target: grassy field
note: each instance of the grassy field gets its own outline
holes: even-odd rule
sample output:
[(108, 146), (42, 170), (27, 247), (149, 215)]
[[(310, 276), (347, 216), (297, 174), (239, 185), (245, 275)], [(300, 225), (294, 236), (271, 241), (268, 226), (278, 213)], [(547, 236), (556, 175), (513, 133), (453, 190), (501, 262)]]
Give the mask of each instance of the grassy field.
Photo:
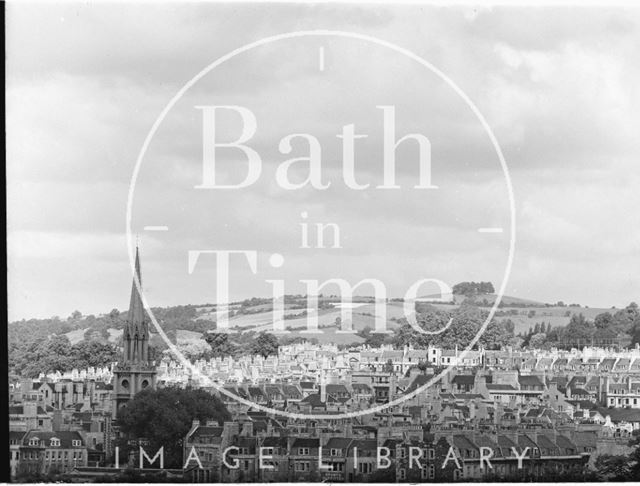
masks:
[(79, 329), (69, 332), (65, 334), (69, 340), (69, 341), (72, 345), (80, 342), (84, 340), (86, 331), (89, 329), (87, 328), (83, 329)]

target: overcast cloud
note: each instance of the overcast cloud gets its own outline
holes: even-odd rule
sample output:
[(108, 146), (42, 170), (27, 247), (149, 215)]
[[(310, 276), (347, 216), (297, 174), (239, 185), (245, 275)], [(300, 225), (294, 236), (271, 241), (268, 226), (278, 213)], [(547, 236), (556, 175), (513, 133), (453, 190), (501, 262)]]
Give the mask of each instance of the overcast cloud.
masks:
[[(126, 308), (131, 277), (125, 237), (126, 197), (138, 152), (156, 117), (181, 86), (207, 65), (235, 48), (271, 35), (300, 30), (331, 29), (371, 35), (410, 50), (449, 75), (476, 104), (497, 136), (509, 167), (515, 195), (517, 226), (516, 252), (506, 294), (547, 302), (563, 301), (603, 307), (622, 306), (640, 298), (640, 62), (640, 11), (596, 8), (449, 8), (324, 5), (124, 4), (29, 4), (13, 2), (7, 5), (7, 144), (9, 319), (101, 312)], [(284, 278), (290, 292), (302, 292), (300, 278), (381, 278), (392, 296), (400, 296), (416, 279), (436, 277), (452, 285), (461, 280), (502, 280), (508, 247), (509, 208), (504, 177), (486, 133), (463, 101), (433, 73), (390, 50), (355, 39), (310, 37), (269, 44), (233, 59), (201, 80), (172, 110), (151, 144), (140, 173), (133, 208), (133, 229), (140, 234), (145, 287), (151, 306), (214, 302), (212, 263), (204, 261), (193, 275), (186, 274), (187, 249), (256, 249), (259, 253), (259, 275), (238, 267), (231, 280), (234, 299), (269, 294), (266, 278)], [(194, 190), (202, 176), (200, 104), (249, 106), (258, 117), (258, 131), (251, 144), (263, 157), (263, 175), (255, 185), (242, 191)], [(416, 151), (406, 146), (398, 151), (400, 191), (375, 190), (381, 182), (381, 112), (375, 105), (396, 105), (398, 135), (423, 132), (432, 142), (434, 190), (417, 191)], [(298, 140), (289, 156), (278, 153), (278, 141), (287, 134), (312, 133), (322, 142), (323, 176), (333, 183), (328, 190), (283, 191), (274, 181), (274, 171), (281, 161), (304, 154), (305, 143)], [(300, 213), (308, 212), (310, 222), (335, 222), (341, 226), (342, 250), (300, 250)], [(369, 138), (357, 141), (356, 180), (373, 184), (367, 191), (350, 191), (341, 180), (340, 127), (350, 123)], [(238, 181), (244, 176), (238, 153), (228, 152), (219, 177)], [(270, 270), (265, 262), (273, 251), (285, 255), (284, 268)], [(237, 137), (239, 125), (230, 118), (219, 137)], [(477, 227), (505, 227), (504, 234), (479, 234)], [(144, 232), (144, 225), (169, 225), (167, 233)], [(325, 70), (318, 70), (319, 47), (325, 51)]]

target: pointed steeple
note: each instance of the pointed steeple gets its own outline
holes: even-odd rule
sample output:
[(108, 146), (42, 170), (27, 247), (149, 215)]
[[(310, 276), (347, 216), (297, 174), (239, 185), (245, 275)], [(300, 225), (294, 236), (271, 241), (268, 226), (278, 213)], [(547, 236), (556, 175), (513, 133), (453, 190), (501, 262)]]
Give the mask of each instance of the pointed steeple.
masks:
[(123, 336), (124, 342), (124, 361), (133, 362), (146, 362), (148, 359), (148, 347), (149, 333), (147, 324), (145, 321), (145, 311), (141, 296), (136, 285), (136, 280), (142, 290), (142, 282), (140, 264), (139, 249), (136, 245), (135, 273), (132, 285), (130, 304), (128, 312), (126, 325)]
[(136, 286), (136, 276), (141, 290), (142, 288), (142, 282), (140, 266), (139, 249), (140, 248), (136, 247), (135, 268), (135, 276), (133, 280), (131, 294), (130, 303), (127, 322), (131, 330), (136, 330), (140, 332), (144, 323), (144, 308), (141, 297)]

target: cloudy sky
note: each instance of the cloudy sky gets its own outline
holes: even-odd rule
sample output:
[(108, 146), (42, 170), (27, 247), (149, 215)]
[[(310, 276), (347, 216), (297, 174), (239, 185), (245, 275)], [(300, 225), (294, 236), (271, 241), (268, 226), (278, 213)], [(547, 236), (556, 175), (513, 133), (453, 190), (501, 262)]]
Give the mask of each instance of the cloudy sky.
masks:
[[(326, 29), (372, 36), (413, 52), (450, 78), (480, 111), (495, 134), (506, 159), (514, 192), (517, 242), (505, 294), (547, 302), (563, 301), (603, 307), (622, 306), (640, 298), (640, 62), (640, 10), (593, 8), (442, 8), (418, 6), (278, 5), (67, 3), (59, 4), (7, 4), (7, 144), (9, 319), (101, 312), (126, 307), (131, 277), (126, 235), (127, 196), (141, 146), (162, 110), (185, 84), (220, 57), (244, 45), (282, 33)], [(463, 280), (491, 280), (498, 288), (504, 276), (511, 227), (506, 177), (485, 129), (465, 101), (438, 74), (399, 52), (367, 40), (343, 36), (311, 35), (277, 40), (242, 53), (206, 72), (174, 105), (158, 128), (139, 167), (131, 208), (132, 232), (140, 236), (145, 291), (152, 306), (215, 301), (214, 259), (204, 256), (191, 274), (187, 271), (189, 250), (255, 250), (258, 255), (257, 275), (240, 259), (231, 261), (231, 298), (269, 295), (268, 279), (284, 279), (288, 293), (305, 292), (299, 280), (339, 277), (354, 282), (367, 277), (383, 280), (390, 296), (400, 296), (419, 278), (437, 278), (451, 285)], [(203, 183), (203, 115), (196, 106), (244, 106), (256, 116), (257, 131), (248, 143), (261, 157), (261, 176), (252, 186), (239, 190), (195, 189)], [(418, 142), (408, 140), (396, 152), (398, 190), (375, 188), (382, 183), (383, 149), (382, 110), (376, 106), (395, 106), (397, 139), (409, 133), (423, 134), (431, 143), (433, 189), (418, 189)], [(310, 134), (320, 147), (322, 179), (330, 188), (285, 190), (276, 181), (275, 172), (289, 159), (309, 156), (309, 141), (295, 136), (287, 154), (285, 138), (291, 134)], [(338, 224), (341, 248), (300, 248), (301, 222)], [(241, 182), (248, 169), (242, 153), (233, 148), (217, 151), (217, 180), (229, 184)], [(343, 180), (342, 126), (353, 124), (361, 138), (355, 141), (355, 179), (367, 189), (353, 190)], [(231, 141), (241, 134), (241, 116), (228, 110), (217, 119), (216, 140)], [(301, 183), (308, 174), (304, 163), (294, 163), (287, 177)], [(271, 254), (283, 254), (285, 265), (274, 270), (268, 263)], [(479, 233), (482, 227), (503, 228), (503, 233)], [(147, 226), (166, 226), (168, 231), (151, 231)]]

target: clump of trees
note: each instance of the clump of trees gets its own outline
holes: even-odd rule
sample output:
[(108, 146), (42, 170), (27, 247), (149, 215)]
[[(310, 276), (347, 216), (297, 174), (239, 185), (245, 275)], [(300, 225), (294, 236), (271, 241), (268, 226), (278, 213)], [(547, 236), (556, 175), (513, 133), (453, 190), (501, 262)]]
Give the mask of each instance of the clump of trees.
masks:
[[(418, 348), (425, 348), (430, 345), (451, 349), (457, 346), (462, 349), (466, 348), (476, 336), (488, 318), (489, 313), (468, 302), (464, 302), (460, 307), (451, 313), (438, 310), (431, 310), (416, 315), (417, 325), (424, 330), (435, 331), (445, 328), (450, 318), (454, 319), (451, 324), (446, 330), (438, 334), (425, 334), (418, 331), (404, 319), (400, 320), (403, 325), (395, 332), (391, 341), (394, 346), (401, 347), (410, 344)], [(475, 346), (482, 346), (486, 349), (500, 349), (509, 344), (513, 337), (513, 323), (495, 320), (490, 321)]]
[(582, 313), (572, 314), (569, 323), (565, 326), (551, 327), (550, 323), (537, 323), (529, 329), (528, 333), (521, 335), (523, 341), (521, 345), (531, 347), (579, 347), (591, 345), (602, 346), (612, 345), (625, 346), (640, 343), (640, 311), (637, 304), (632, 302), (626, 307), (614, 313), (606, 312), (599, 314), (592, 320), (587, 319)]
[(183, 442), (195, 419), (202, 421), (213, 420), (220, 424), (231, 419), (231, 415), (221, 400), (217, 397), (201, 389), (169, 387), (155, 390), (148, 389), (140, 392), (119, 412), (118, 423), (122, 436), (117, 442), (120, 448), (120, 462), (125, 465), (132, 447), (137, 453), (137, 445), (130, 445), (130, 441), (144, 439), (149, 445), (144, 448), (152, 457), (160, 447), (164, 447), (165, 468), (182, 468)]
[[(108, 313), (100, 316), (84, 315), (77, 310), (65, 319), (55, 316), (50, 318), (15, 321), (8, 324), (8, 337), (9, 371), (15, 377), (36, 377), (40, 372), (59, 371), (67, 371), (76, 368), (80, 369), (89, 366), (105, 366), (117, 360), (119, 343), (110, 342), (109, 329), (121, 330), (126, 326), (127, 312), (121, 312), (117, 309), (113, 309)], [(175, 340), (176, 330), (185, 330), (201, 332), (215, 327), (215, 322), (200, 318), (197, 305), (187, 305), (164, 308), (153, 308), (154, 315), (161, 324), (165, 332)], [(65, 334), (80, 330), (84, 331), (81, 342), (71, 345)], [(166, 345), (155, 340), (156, 346), (150, 346), (152, 360)], [(153, 327), (149, 321), (151, 332)]]
[(36, 377), (42, 372), (46, 373), (58, 371), (63, 372), (74, 368), (79, 369), (90, 367), (99, 367), (107, 365), (117, 360), (118, 352), (116, 345), (95, 341), (84, 341), (71, 345), (69, 340), (65, 335), (59, 336), (54, 335), (48, 338), (46, 337), (29, 342), (22, 345), (14, 343), (10, 347), (10, 370), (13, 375), (32, 378)]
[(261, 355), (265, 357), (273, 355), (277, 355), (279, 343), (278, 338), (272, 334), (264, 332), (256, 334), (253, 330), (234, 334), (209, 332), (203, 336), (210, 347), (210, 351), (205, 357), (222, 357), (229, 356), (238, 357), (244, 355)]
[(495, 289), (491, 282), (463, 282), (456, 284), (453, 288), (453, 293), (457, 295), (472, 296), (487, 294), (491, 294), (495, 293)]

